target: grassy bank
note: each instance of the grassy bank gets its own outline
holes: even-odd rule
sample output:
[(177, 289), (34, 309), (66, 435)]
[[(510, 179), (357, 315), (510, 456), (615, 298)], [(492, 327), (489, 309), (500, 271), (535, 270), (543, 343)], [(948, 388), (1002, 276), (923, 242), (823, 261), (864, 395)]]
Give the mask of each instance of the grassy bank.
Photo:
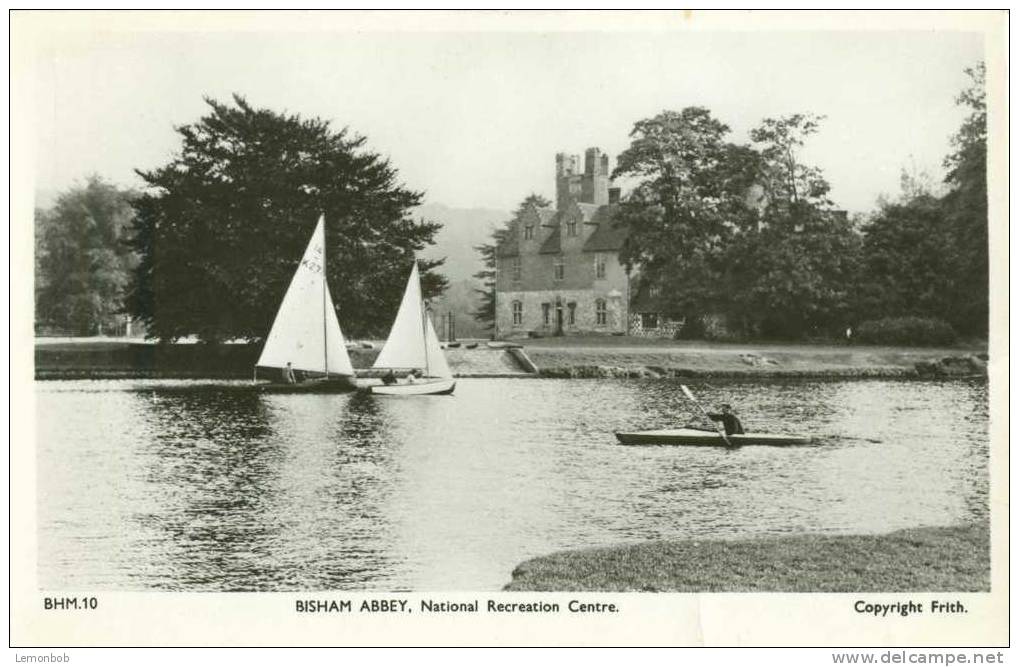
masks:
[(526, 352), (545, 377), (913, 377), (924, 375), (970, 375), (983, 373), (985, 348), (977, 346), (946, 348), (763, 343), (757, 344), (733, 344), (630, 338), (626, 337), (570, 338), (532, 340), (526, 343)]
[[(985, 349), (976, 346), (952, 348), (910, 348), (867, 346), (795, 344), (730, 344), (605, 336), (599, 337), (571, 337), (525, 341), (524, 353), (544, 377), (583, 378), (587, 377), (666, 378), (712, 377), (717, 378), (765, 378), (929, 377), (985, 374)], [(40, 339), (35, 346), (36, 379), (163, 378), (249, 378), (261, 346), (233, 344), (216, 346), (197, 344), (155, 345), (136, 341), (75, 339), (64, 342)], [(354, 348), (349, 352), (354, 368), (369, 369), (379, 349)], [(499, 376), (499, 371), (464, 371), (468, 374)]]
[(989, 531), (985, 524), (964, 526), (906, 529), (884, 535), (841, 536), (809, 535), (741, 540), (693, 540), (659, 541), (635, 545), (560, 552), (526, 561), (514, 569), (512, 582), (504, 588), (510, 591), (823, 592), (916, 591), (989, 591), (990, 582)]
[[(81, 339), (73, 342), (37, 342), (35, 349), (35, 379), (201, 378), (206, 379), (251, 378), (253, 368), (261, 350), (261, 345), (230, 344), (220, 345), (186, 344), (160, 345), (134, 341), (98, 340)], [(355, 368), (369, 368), (378, 353), (378, 349), (353, 349), (348, 352)], [(268, 378), (272, 371), (263, 371)]]

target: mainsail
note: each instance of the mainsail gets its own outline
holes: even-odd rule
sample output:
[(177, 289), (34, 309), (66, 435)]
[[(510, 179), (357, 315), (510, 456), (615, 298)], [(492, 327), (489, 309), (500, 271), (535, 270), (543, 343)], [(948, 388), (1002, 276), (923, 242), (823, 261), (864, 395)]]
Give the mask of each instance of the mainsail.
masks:
[(446, 361), (433, 326), (423, 307), (418, 266), (415, 262), (402, 300), (388, 338), (373, 366), (375, 368), (402, 369), (424, 369), (426, 377), (452, 378), (452, 374)]
[(426, 317), (426, 349), (427, 353), (426, 376), (442, 378), (452, 378), (453, 375), (449, 367), (432, 323), (431, 318)]
[(354, 372), (345, 345), (325, 276), (325, 240), (323, 215), (319, 220), (305, 252), (288, 288), (256, 365), (262, 367), (283, 368), (289, 363), (297, 370), (352, 376)]

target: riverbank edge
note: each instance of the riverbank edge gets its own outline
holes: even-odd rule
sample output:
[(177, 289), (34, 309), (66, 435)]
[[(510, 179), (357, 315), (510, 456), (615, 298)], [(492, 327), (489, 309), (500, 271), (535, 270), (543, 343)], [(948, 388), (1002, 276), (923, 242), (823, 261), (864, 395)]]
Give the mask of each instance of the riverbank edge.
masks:
[[(921, 348), (876, 349), (856, 348), (835, 349), (801, 345), (787, 347), (780, 352), (753, 353), (741, 348), (721, 351), (707, 347), (663, 348), (650, 347), (622, 354), (618, 349), (585, 346), (554, 348), (509, 349), (521, 373), (459, 372), (457, 378), (523, 378), (714, 379), (812, 379), (816, 380), (987, 377), (987, 355), (979, 351), (925, 350)], [(115, 348), (36, 346), (35, 380), (172, 379), (250, 379), (257, 351), (246, 346), (227, 346), (217, 349), (204, 349), (192, 345), (164, 347), (149, 345), (129, 345)], [(351, 350), (351, 358), (359, 376), (371, 377), (371, 365), (377, 350)]]
[(504, 591), (693, 592), (924, 592), (947, 591), (985, 592), (990, 590), (990, 536), (988, 524), (967, 524), (954, 526), (909, 528), (881, 535), (801, 535), (732, 540), (673, 540), (557, 552), (525, 561), (513, 569), (511, 582), (504, 587)]

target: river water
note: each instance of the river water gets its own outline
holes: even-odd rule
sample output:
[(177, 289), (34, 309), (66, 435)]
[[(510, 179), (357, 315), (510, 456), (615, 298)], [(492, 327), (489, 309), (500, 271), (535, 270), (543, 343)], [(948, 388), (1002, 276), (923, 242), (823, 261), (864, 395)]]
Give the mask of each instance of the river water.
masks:
[(672, 381), (462, 379), (453, 396), (404, 398), (363, 395), (267, 395), (254, 393), (239, 383), (214, 385), (180, 381), (81, 381), (36, 383), (40, 586), (50, 590), (320, 591), (325, 590), (499, 590), (520, 561), (557, 550), (669, 538), (724, 538), (799, 533), (877, 533), (907, 527), (988, 520), (988, 395), (986, 381), (813, 381), (703, 383), (691, 386), (706, 403), (733, 403), (748, 430), (817, 435), (811, 446), (722, 448), (617, 445), (613, 431), (670, 427), (682, 422), (694, 411)]

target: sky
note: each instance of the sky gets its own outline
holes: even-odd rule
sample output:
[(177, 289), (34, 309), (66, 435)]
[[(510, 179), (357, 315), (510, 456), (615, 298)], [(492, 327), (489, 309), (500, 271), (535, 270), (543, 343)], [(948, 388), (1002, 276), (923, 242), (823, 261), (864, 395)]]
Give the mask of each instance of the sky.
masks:
[(827, 117), (804, 151), (803, 160), (824, 169), (837, 206), (854, 212), (872, 210), (879, 195), (898, 193), (900, 169), (909, 165), (941, 179), (950, 140), (966, 113), (954, 101), (968, 81), (964, 71), (983, 57), (983, 40), (978, 33), (938, 31), (752, 31), (541, 30), (485, 31), (285, 30), (263, 21), (257, 30), (229, 30), (221, 23), (207, 29), (161, 30), (157, 20), (144, 31), (108, 30), (94, 17), (90, 25), (44, 35), (31, 46), (26, 68), (33, 100), (32, 141), (36, 192), (53, 194), (94, 173), (122, 186), (141, 186), (134, 171), (166, 164), (181, 144), (173, 126), (195, 121), (207, 111), (203, 96), (224, 100), (238, 92), (256, 106), (323, 118), (367, 137), (370, 148), (389, 157), (406, 186), (424, 192), (426, 203), (511, 210), (531, 191), (554, 197), (554, 156), (559, 150), (581, 155), (586, 147), (599, 146), (614, 158), (627, 146), (634, 122), (666, 110), (702, 105), (732, 128), (731, 140), (742, 142), (763, 118), (803, 111)]

